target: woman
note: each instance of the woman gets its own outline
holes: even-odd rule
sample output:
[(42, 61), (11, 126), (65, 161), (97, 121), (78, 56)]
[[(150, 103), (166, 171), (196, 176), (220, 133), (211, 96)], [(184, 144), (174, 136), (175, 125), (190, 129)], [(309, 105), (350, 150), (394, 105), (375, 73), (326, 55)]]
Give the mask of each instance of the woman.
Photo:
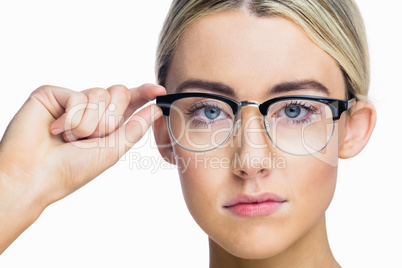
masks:
[[(363, 149), (369, 139), (375, 124), (375, 110), (367, 101), (368, 83), (368, 56), (363, 25), (356, 6), (351, 1), (308, 1), (301, 3), (269, 1), (174, 1), (163, 29), (158, 54), (157, 70), (159, 86), (145, 85), (131, 92), (123, 86), (114, 86), (104, 90), (97, 88), (78, 93), (67, 89), (45, 86), (38, 88), (12, 121), (1, 143), (1, 181), (2, 215), (1, 244), (2, 251), (39, 217), (44, 208), (74, 191), (115, 163), (145, 132), (153, 121), (160, 153), (167, 161), (178, 166), (184, 196), (190, 212), (198, 224), (209, 235), (211, 267), (339, 267), (330, 250), (326, 236), (325, 213), (334, 193), (337, 171), (337, 158), (351, 158)], [(137, 113), (123, 126), (118, 125), (149, 100), (165, 94), (165, 87), (168, 94), (181, 93), (156, 100), (164, 112), (152, 105)], [(26, 124), (38, 121), (27, 139)], [(118, 140), (118, 146), (109, 146), (113, 140)], [(109, 117), (123, 119), (110, 121)]]

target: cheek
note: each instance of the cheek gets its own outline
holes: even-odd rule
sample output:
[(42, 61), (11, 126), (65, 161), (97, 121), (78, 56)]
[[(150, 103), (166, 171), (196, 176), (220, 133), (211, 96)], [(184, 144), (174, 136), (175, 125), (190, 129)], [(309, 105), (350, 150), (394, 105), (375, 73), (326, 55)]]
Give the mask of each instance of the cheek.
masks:
[(288, 161), (288, 168), (283, 174), (286, 178), (288, 184), (288, 188), (291, 192), (289, 194), (292, 204), (296, 207), (295, 212), (298, 218), (309, 215), (312, 217), (306, 217), (313, 220), (318, 219), (324, 214), (332, 199), (336, 188), (337, 168), (322, 161), (322, 160), (309, 156), (310, 157), (305, 157), (306, 161)]
[[(287, 156), (287, 167), (283, 171), (283, 181), (286, 181), (288, 190), (290, 190), (289, 195), (291, 202), (294, 207), (295, 219), (301, 222), (305, 222), (306, 226), (311, 225), (322, 217), (330, 204), (334, 195), (337, 180), (338, 150), (338, 132), (335, 128), (334, 134), (329, 144), (323, 151), (310, 156), (299, 157), (291, 156)], [(305, 221), (301, 220), (305, 217)]]
[(185, 201), (190, 213), (202, 229), (208, 222), (215, 221), (217, 214), (217, 199), (219, 195), (225, 188), (228, 182), (221, 178), (227, 177), (228, 169), (223, 169), (213, 162), (214, 157), (207, 154), (198, 154), (186, 151), (180, 148), (176, 148), (175, 152), (179, 173), (182, 190)]

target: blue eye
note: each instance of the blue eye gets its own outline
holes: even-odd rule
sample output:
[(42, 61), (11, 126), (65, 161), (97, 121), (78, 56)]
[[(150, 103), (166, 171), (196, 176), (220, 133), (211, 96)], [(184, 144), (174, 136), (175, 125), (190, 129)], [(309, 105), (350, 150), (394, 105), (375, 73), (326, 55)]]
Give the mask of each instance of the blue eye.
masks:
[(204, 109), (204, 113), (207, 118), (211, 120), (213, 120), (217, 118), (220, 114), (220, 112), (221, 112), (219, 108), (213, 107), (207, 107)]
[(285, 108), (285, 114), (290, 118), (295, 118), (299, 116), (301, 112), (301, 108), (297, 106), (289, 106)]
[(192, 108), (187, 108), (188, 113), (184, 113), (189, 116), (189, 120), (193, 126), (198, 127), (204, 127), (210, 125), (219, 125), (226, 124), (232, 121), (234, 117), (231, 108), (227, 105), (215, 100), (206, 100), (194, 103), (190, 102)]
[(281, 102), (275, 106), (272, 107), (273, 113), (269, 116), (284, 120), (281, 124), (307, 124), (311, 122), (321, 111), (320, 104), (314, 103), (295, 100), (290, 101), (285, 101)]

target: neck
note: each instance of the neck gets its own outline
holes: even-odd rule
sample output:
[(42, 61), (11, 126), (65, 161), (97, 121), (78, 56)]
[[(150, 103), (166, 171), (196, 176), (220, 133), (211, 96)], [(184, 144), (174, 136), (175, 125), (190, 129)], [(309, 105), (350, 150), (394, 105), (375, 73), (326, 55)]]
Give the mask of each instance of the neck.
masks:
[(325, 220), (325, 216), (323, 216), (317, 224), (307, 233), (284, 251), (277, 255), (262, 259), (242, 259), (231, 254), (217, 244), (209, 237), (210, 253), (210, 268), (230, 267), (237, 268), (257, 268), (262, 267), (266, 268), (275, 267), (310, 267), (331, 268), (340, 267), (333, 256), (329, 244), (327, 236)]

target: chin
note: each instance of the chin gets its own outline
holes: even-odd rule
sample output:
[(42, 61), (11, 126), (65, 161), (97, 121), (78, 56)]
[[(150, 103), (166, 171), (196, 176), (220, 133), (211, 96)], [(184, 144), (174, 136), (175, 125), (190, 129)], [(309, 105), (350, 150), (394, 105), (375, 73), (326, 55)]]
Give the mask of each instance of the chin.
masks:
[[(239, 258), (246, 259), (264, 259), (274, 257), (287, 249), (291, 244), (291, 238), (286, 235), (282, 236), (275, 232), (264, 230), (266, 228), (255, 228), (249, 227), (248, 230), (242, 230), (241, 232), (233, 230), (233, 232), (227, 233), (215, 233), (215, 239), (211, 238), (212, 242), (228, 253)], [(221, 235), (228, 235), (225, 237)]]
[(246, 243), (242, 245), (226, 245), (222, 248), (226, 251), (232, 255), (242, 259), (265, 259), (273, 257), (279, 254), (285, 250), (281, 245), (266, 245), (266, 243), (250, 242), (252, 243)]

